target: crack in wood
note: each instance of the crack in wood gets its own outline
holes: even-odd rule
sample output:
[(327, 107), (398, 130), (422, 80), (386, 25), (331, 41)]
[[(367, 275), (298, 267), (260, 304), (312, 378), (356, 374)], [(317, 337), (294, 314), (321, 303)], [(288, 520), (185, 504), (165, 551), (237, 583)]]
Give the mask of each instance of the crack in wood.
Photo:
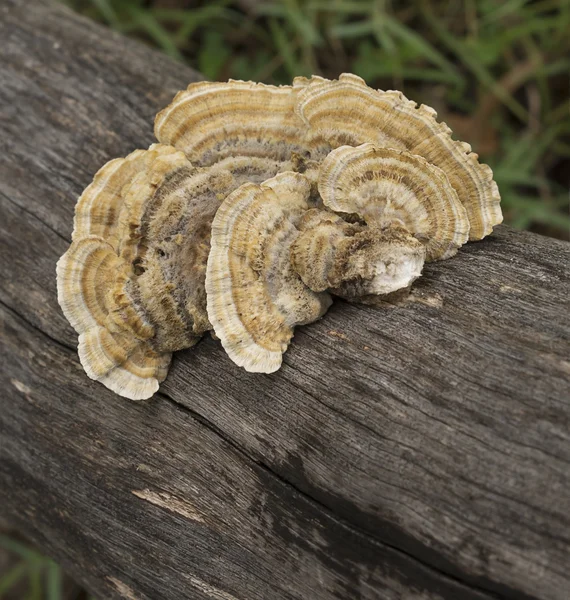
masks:
[(20, 204), (14, 200), (8, 195), (0, 191), (0, 196), (4, 198), (14, 206), (23, 212), (24, 212), (41, 223), (44, 226), (68, 244), (72, 241), (60, 233), (45, 221), (37, 214), (31, 211)]
[[(425, 560), (428, 555), (424, 554), (424, 561), (415, 555), (408, 552), (397, 546), (373, 536), (370, 532), (347, 520), (342, 516), (336, 513), (333, 508), (299, 487), (289, 480), (285, 478), (273, 468), (261, 460), (257, 459), (240, 446), (226, 434), (200, 414), (183, 404), (179, 402), (163, 391), (159, 391), (157, 395), (172, 403), (179, 409), (190, 415), (208, 429), (217, 435), (248, 461), (257, 465), (284, 485), (290, 488), (320, 509), (326, 512), (328, 516), (339, 524), (366, 538), (371, 542), (385, 547), (397, 552), (417, 562), (424, 567), (459, 584), (479, 592), (489, 598), (511, 597), (498, 595), (491, 590), (475, 585), (470, 581), (462, 580), (460, 574), (447, 572)], [(526, 600), (533, 600), (529, 596)]]

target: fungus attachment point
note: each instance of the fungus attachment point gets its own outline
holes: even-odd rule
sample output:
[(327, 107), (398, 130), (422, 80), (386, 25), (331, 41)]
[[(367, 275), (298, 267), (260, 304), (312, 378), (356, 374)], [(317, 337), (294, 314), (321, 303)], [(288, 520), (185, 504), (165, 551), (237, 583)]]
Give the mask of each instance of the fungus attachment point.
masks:
[(307, 286), (316, 291), (327, 290), (347, 300), (370, 304), (378, 303), (382, 297), (400, 290), (408, 289), (416, 278), (420, 276), (425, 258), (425, 246), (398, 225), (384, 229), (380, 227), (348, 223), (338, 216), (325, 211), (309, 210), (299, 224), (300, 234), (291, 246), (291, 258), (293, 266)]
[(307, 287), (292, 267), (290, 259), (290, 247), (298, 232), (296, 225), (309, 207), (310, 184), (305, 176), (287, 171), (259, 185), (249, 183), (243, 185), (229, 196), (218, 210), (212, 226), (211, 249), (207, 264), (206, 283), (208, 316), (216, 334), (230, 357), (235, 363), (251, 372), (271, 373), (279, 368), (295, 326), (315, 321), (325, 313), (332, 301), (327, 293), (316, 293)]

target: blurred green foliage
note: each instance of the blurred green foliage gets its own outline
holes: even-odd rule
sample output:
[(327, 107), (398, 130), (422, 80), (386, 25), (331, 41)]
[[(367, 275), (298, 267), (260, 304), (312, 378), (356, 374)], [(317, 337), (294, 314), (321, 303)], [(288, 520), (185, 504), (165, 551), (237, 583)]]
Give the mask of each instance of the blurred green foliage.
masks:
[(568, 101), (570, 74), (570, 0), (413, 0), (398, 2), (386, 0), (216, 0), (202, 2), (187, 0), (63, 0), (76, 10), (158, 47), (177, 60), (185, 61), (211, 79), (247, 79), (286, 84), (296, 75), (320, 74), (332, 78), (345, 71), (357, 73), (375, 87), (401, 89), (411, 99), (434, 106), (460, 139), (468, 141), (494, 171), (502, 196), (506, 221), (518, 228), (530, 228), (559, 237), (569, 237), (568, 189), (570, 166), (570, 114)]
[(71, 580), (54, 561), (40, 553), (14, 531), (1, 531), (0, 536), (0, 600), (96, 600)]
[(0, 548), (16, 558), (14, 564), (4, 573), (0, 574), (0, 599), (7, 597), (16, 598), (13, 594), (17, 591), (18, 595), (25, 600), (62, 600), (62, 576), (59, 566), (49, 559), (14, 538), (4, 535), (0, 535)]

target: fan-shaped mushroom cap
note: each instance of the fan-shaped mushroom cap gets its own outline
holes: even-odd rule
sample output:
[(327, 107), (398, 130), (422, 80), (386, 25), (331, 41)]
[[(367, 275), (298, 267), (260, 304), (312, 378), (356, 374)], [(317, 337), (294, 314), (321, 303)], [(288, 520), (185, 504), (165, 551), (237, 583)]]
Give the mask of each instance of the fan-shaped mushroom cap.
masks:
[(378, 147), (372, 144), (363, 144), (357, 147), (343, 146), (331, 152), (323, 162), (320, 173), (318, 187), (325, 206), (334, 211), (359, 214), (368, 223), (383, 228), (393, 224), (403, 228), (426, 243), (426, 260), (444, 259), (454, 255), (459, 247), (468, 240), (469, 224), (465, 209), (459, 201), (444, 172), (420, 157), (401, 151)]
[(158, 140), (182, 150), (193, 163), (200, 166), (208, 166), (228, 157), (249, 157), (282, 162), (289, 161), (294, 154), (301, 156), (308, 154), (303, 143), (305, 125), (295, 112), (295, 96), (290, 86), (277, 87), (258, 83), (231, 80), (226, 83), (199, 82), (191, 84), (187, 90), (178, 93), (171, 104), (157, 115), (155, 123), (155, 134)]
[(223, 170), (209, 173), (196, 169), (184, 158), (180, 163), (169, 165), (159, 159), (134, 180), (126, 201), (129, 209), (122, 223), (123, 236), (119, 245), (119, 253), (132, 267), (131, 297), (154, 328), (153, 342), (157, 350), (174, 351), (193, 345), (209, 327), (205, 306), (205, 292), (204, 288), (205, 266), (209, 249), (208, 239), (211, 221), (221, 200), (235, 186), (231, 173)]
[(98, 236), (90, 236), (74, 241), (69, 249), (57, 263), (58, 300), (66, 317), (79, 334), (79, 356), (86, 372), (91, 378), (102, 381), (109, 389), (132, 399), (141, 399), (149, 397), (158, 389), (158, 384), (164, 377), (171, 357), (170, 353), (156, 353), (147, 342), (153, 335), (153, 328), (128, 298), (126, 287), (129, 277), (129, 266), (116, 253), (112, 246)]
[(291, 246), (291, 259), (293, 267), (307, 286), (314, 291), (327, 290), (340, 297), (361, 303), (374, 304), (382, 300), (387, 295), (409, 288), (415, 279), (420, 276), (425, 258), (425, 248), (422, 243), (397, 225), (384, 229), (379, 226), (368, 226), (357, 223), (348, 223), (339, 216), (327, 211), (313, 209), (306, 212), (297, 225), (300, 233)]
[(140, 344), (121, 366), (115, 368), (105, 375), (99, 377), (98, 381), (117, 394), (135, 400), (148, 398), (158, 391), (159, 385), (166, 377), (171, 359), (171, 353), (157, 353), (147, 344)]
[(179, 159), (184, 157), (175, 148), (154, 143), (148, 150), (136, 150), (124, 158), (117, 158), (106, 163), (96, 174), (92, 182), (83, 192), (76, 205), (74, 223), (73, 240), (92, 235), (103, 237), (112, 247), (116, 247), (118, 239), (118, 233), (117, 228), (123, 204), (125, 190), (129, 188), (134, 177), (140, 173), (145, 171), (152, 162), (158, 158), (175, 155)]
[(294, 326), (314, 321), (324, 314), (331, 302), (328, 294), (317, 294), (306, 287), (292, 268), (289, 255), (291, 243), (298, 233), (295, 224), (309, 207), (310, 184), (304, 176), (290, 172), (280, 174), (260, 185), (247, 183), (231, 194), (219, 208), (212, 226), (211, 251), (208, 260), (206, 283), (208, 316), (227, 353), (234, 362), (249, 371), (269, 373), (278, 369), (293, 333)]
[(369, 88), (361, 78), (351, 74), (342, 74), (338, 80), (329, 81), (318, 78), (308, 81), (301, 81), (297, 94), (298, 99), (297, 112), (310, 129), (308, 144), (320, 146), (320, 156), (324, 157), (331, 149), (344, 145), (357, 146), (363, 143), (370, 142), (378, 146), (403, 150), (422, 157), (444, 171), (466, 209), (470, 224), (470, 239), (477, 240), (491, 233), (493, 226), (502, 222), (499, 193), (490, 168), (478, 162), (478, 157), (468, 144), (452, 140), (451, 131), (447, 125), (436, 120), (437, 114), (432, 108), (409, 101), (400, 91), (379, 91)]

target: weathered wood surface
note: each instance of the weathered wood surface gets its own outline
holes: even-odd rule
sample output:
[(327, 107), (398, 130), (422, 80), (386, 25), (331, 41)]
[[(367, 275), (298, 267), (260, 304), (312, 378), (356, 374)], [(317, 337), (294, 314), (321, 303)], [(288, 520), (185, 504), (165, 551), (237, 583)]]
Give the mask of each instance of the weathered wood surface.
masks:
[(256, 600), (381, 598), (462, 599), (518, 598), (567, 599), (570, 593), (569, 244), (501, 227), (489, 240), (466, 246), (455, 259), (430, 266), (406, 305), (378, 310), (339, 302), (320, 322), (299, 330), (278, 374), (251, 375), (235, 367), (212, 338), (177, 356), (163, 390), (153, 401), (137, 404), (119, 398), (85, 376), (76, 357), (76, 336), (62, 315), (56, 302), (55, 263), (69, 243), (75, 199), (103, 162), (152, 142), (152, 115), (197, 74), (147, 49), (43, 2), (3, 0), (0, 4), (0, 306), (1, 314), (0, 511), (14, 521), (101, 598)]

